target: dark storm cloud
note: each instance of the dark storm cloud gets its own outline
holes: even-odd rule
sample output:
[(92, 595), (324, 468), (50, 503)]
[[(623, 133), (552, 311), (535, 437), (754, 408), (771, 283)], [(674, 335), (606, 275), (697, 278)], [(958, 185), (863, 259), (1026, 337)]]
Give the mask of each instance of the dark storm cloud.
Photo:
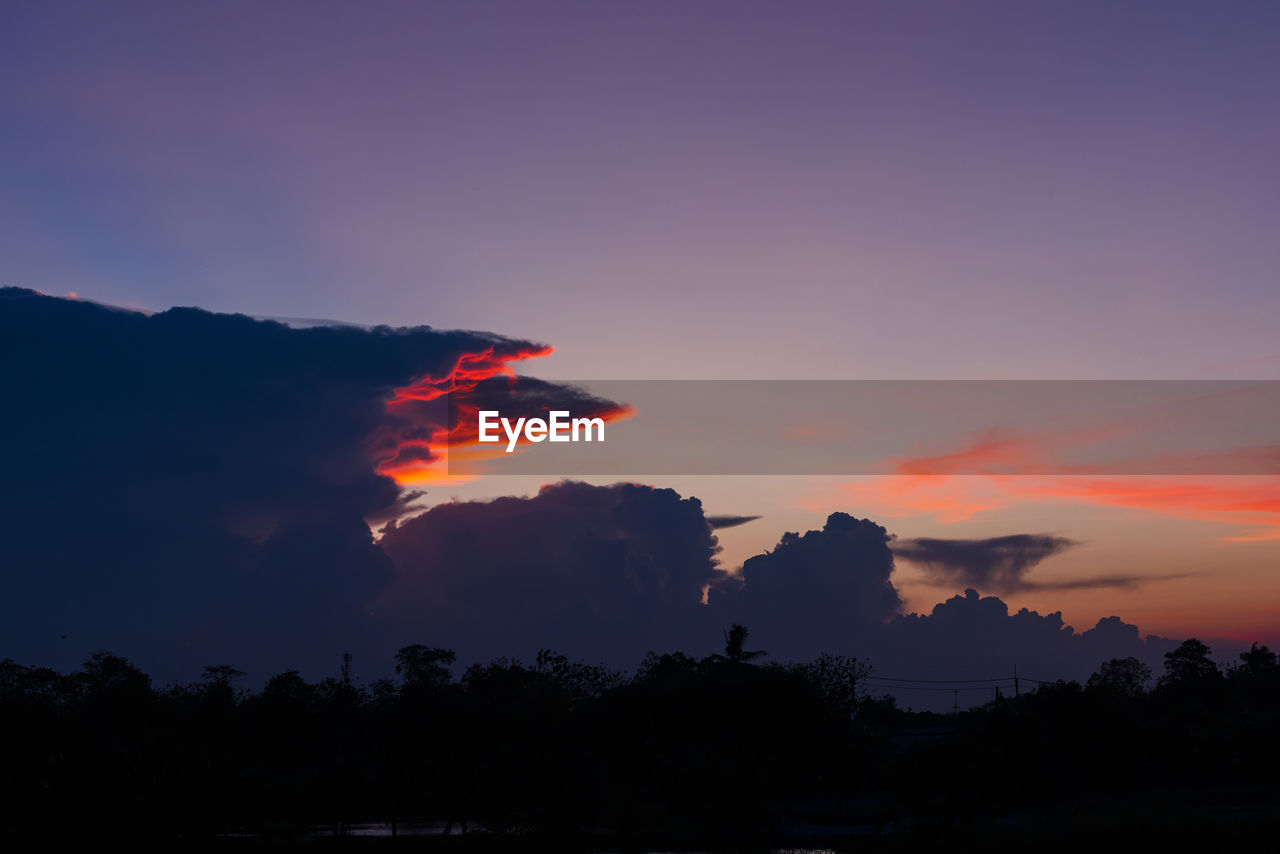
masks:
[[(969, 589), (933, 607), (929, 613), (902, 615), (881, 628), (866, 648), (880, 676), (924, 680), (971, 680), (1006, 679), (1001, 691), (1013, 693), (1013, 674), (1021, 675), (1021, 691), (1033, 690), (1038, 680), (1075, 679), (1083, 682), (1105, 659), (1135, 656), (1150, 666), (1158, 667), (1164, 653), (1176, 646), (1176, 641), (1152, 635), (1142, 638), (1137, 627), (1114, 616), (1100, 619), (1093, 628), (1079, 633), (1064, 621), (1061, 612), (1041, 613), (1025, 608), (1012, 613), (1004, 600)], [(903, 703), (918, 708), (950, 708), (955, 701), (963, 708), (992, 699), (995, 688), (956, 683), (937, 693), (938, 685), (908, 687), (889, 678), (868, 687), (875, 691), (893, 691)], [(961, 689), (954, 697), (949, 691), (952, 687)]]
[(682, 498), (673, 490), (630, 484), (595, 486), (575, 481), (544, 486), (536, 496), (441, 504), (416, 517), (386, 526), (380, 543), (396, 568), (396, 580), (379, 600), (379, 613), (386, 613), (401, 630), (426, 642), (455, 644), (466, 657), (506, 654), (530, 655), (544, 646), (597, 660), (606, 659), (634, 664), (648, 648), (665, 648), (697, 639), (689, 631), (705, 619), (701, 603), (704, 588), (716, 579), (718, 545), (697, 498)]
[[(381, 544), (395, 565), (397, 579), (378, 600), (378, 609), (400, 633), (400, 640), (454, 646), (465, 660), (501, 654), (529, 656), (543, 646), (628, 668), (644, 651), (682, 649), (702, 656), (723, 644), (723, 630), (733, 621), (748, 625), (754, 645), (779, 660), (807, 660), (825, 651), (870, 659), (879, 673), (943, 679), (1006, 675), (1018, 664), (1032, 678), (1086, 678), (1103, 659), (1133, 655), (1155, 665), (1169, 644), (1162, 639), (1141, 639), (1137, 627), (1110, 616), (1082, 634), (1064, 622), (1061, 612), (1011, 611), (1003, 600), (969, 591), (920, 614), (906, 613), (893, 581), (893, 538), (880, 524), (833, 512), (821, 530), (784, 534), (774, 549), (747, 560), (738, 575), (728, 576), (716, 568), (717, 541), (698, 501), (664, 489), (626, 484), (603, 486), (564, 482), (543, 488), (535, 497), (443, 504), (386, 528)], [(903, 692), (902, 698), (922, 708), (921, 698)], [(708, 604), (698, 605), (702, 589), (710, 585)]]
[(895, 556), (923, 567), (933, 581), (1001, 593), (1037, 589), (1069, 589), (1092, 587), (1132, 586), (1137, 579), (1127, 576), (1114, 576), (1047, 583), (1028, 581), (1026, 574), (1045, 559), (1063, 552), (1079, 544), (1068, 538), (1044, 534), (1016, 534), (986, 539), (950, 539), (920, 538), (895, 541), (892, 547)]
[[(391, 394), (425, 375), (444, 378), (463, 362), (485, 396), (511, 385), (483, 378), (509, 360), (546, 348), (482, 333), (319, 327), (303, 329), (185, 308), (147, 315), (9, 289), (0, 291), (0, 394), (6, 405), (0, 431), (6, 454), (0, 501), (0, 648), (20, 661), (71, 668), (96, 648), (131, 656), (159, 678), (190, 678), (203, 664), (234, 663), (256, 676), (296, 667), (324, 673), (349, 649), (375, 675), (397, 643), (416, 642), (455, 647), (464, 661), (495, 654), (530, 655), (541, 647), (630, 667), (646, 649), (712, 652), (731, 621), (750, 626), (752, 641), (778, 658), (804, 659), (824, 651), (870, 657), (880, 672), (958, 678), (1021, 665), (1046, 678), (1085, 677), (1104, 658), (1158, 654), (1162, 639), (1140, 639), (1137, 628), (1112, 617), (1079, 634), (1058, 613), (1010, 612), (1003, 601), (971, 592), (943, 602), (926, 614), (906, 614), (893, 580), (894, 548), (929, 558), (950, 577), (1027, 585), (1026, 571), (1071, 541), (1026, 535), (972, 543), (943, 540), (899, 542), (873, 521), (833, 512), (820, 531), (784, 534), (773, 550), (747, 560), (737, 577), (718, 571), (715, 528), (747, 522), (749, 517), (706, 517), (698, 500), (647, 485), (558, 483), (529, 498), (442, 504), (404, 520), (422, 497), (375, 473), (371, 460), (398, 446), (419, 454), (435, 428), (415, 406), (387, 407)], [(517, 407), (556, 403), (556, 386), (531, 382)], [(364, 520), (398, 518), (375, 544)], [(568, 389), (566, 400), (596, 405)]]
[(7, 573), (0, 608), (0, 638), (7, 653), (42, 662), (83, 656), (81, 644), (134, 656), (160, 673), (185, 672), (223, 656), (237, 663), (294, 667), (335, 660), (347, 646), (362, 648), (378, 636), (364, 606), (392, 579), (390, 564), (363, 522), (402, 510), (409, 496), (371, 466), (372, 444), (430, 432), (430, 426), (388, 412), (385, 403), (394, 390), (424, 376), (447, 377), (464, 357), (489, 368), (544, 346), (477, 332), (345, 327), (288, 328), (284, 325), (181, 307), (150, 315), (5, 288), (0, 291), (0, 394), (5, 403), (0, 438), (6, 453), (0, 504), (0, 563)]
[(900, 612), (902, 602), (890, 579), (894, 567), (888, 531), (873, 522), (838, 512), (829, 516), (822, 530), (802, 534), (786, 532), (772, 551), (747, 559), (739, 576), (713, 588), (708, 601), (712, 612), (722, 623), (741, 622), (752, 628), (752, 637), (776, 655), (802, 657), (818, 651), (847, 647), (870, 629)]
[(1130, 575), (1114, 574), (1094, 576), (1077, 579), (1067, 579), (1049, 582), (1025, 581), (1018, 589), (1030, 591), (1053, 591), (1107, 588), (1125, 590), (1134, 590), (1147, 583), (1186, 577), (1184, 573), (1176, 574), (1154, 574)]
[(725, 529), (735, 527), (758, 520), (763, 517), (756, 515), (743, 516), (741, 515), (719, 515), (707, 517), (707, 521), (713, 529)]
[[(1065, 623), (1060, 612), (1042, 613), (1024, 608), (1012, 613), (1005, 601), (970, 590), (936, 605), (926, 613), (906, 613), (892, 578), (895, 552), (900, 545), (882, 526), (844, 513), (833, 513), (820, 531), (785, 534), (773, 550), (746, 560), (740, 576), (712, 587), (708, 611), (717, 626), (740, 621), (750, 628), (752, 642), (780, 660), (807, 660), (824, 651), (868, 659), (877, 674), (922, 679), (981, 679), (1012, 674), (1016, 665), (1028, 678), (1086, 678), (1105, 659), (1133, 655), (1154, 666), (1174, 642), (1155, 637), (1141, 638), (1137, 627), (1112, 616), (1099, 621), (1095, 627), (1081, 633)], [(934, 541), (930, 556), (962, 557), (981, 567), (975, 553), (1027, 568), (1034, 563), (1028, 555), (1045, 555), (1070, 547), (1065, 538), (1029, 543), (1020, 538), (997, 538), (995, 549), (943, 549)], [(892, 690), (904, 704), (920, 708), (951, 708), (952, 696), (898, 687), (887, 681), (863, 686), (874, 693)], [(964, 695), (962, 704), (991, 698)]]

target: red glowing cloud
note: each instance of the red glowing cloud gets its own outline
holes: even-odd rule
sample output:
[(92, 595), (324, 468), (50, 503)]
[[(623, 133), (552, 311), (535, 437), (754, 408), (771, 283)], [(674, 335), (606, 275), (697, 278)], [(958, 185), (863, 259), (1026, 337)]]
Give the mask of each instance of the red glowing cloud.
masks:
[(454, 437), (448, 423), (447, 410), (441, 406), (426, 406), (449, 395), (473, 391), (479, 383), (497, 377), (505, 377), (513, 384), (517, 381), (512, 364), (527, 359), (550, 355), (554, 349), (549, 346), (532, 346), (503, 342), (477, 352), (461, 353), (446, 372), (421, 376), (409, 385), (395, 389), (385, 408), (393, 420), (369, 439), (370, 451), (378, 474), (391, 477), (402, 486), (447, 480), (447, 450)]
[(492, 345), (481, 352), (461, 354), (448, 372), (438, 377), (428, 375), (417, 380), (409, 386), (396, 389), (393, 399), (387, 404), (390, 408), (416, 401), (422, 402), (431, 401), (455, 392), (473, 390), (479, 382), (498, 376), (506, 376), (514, 382), (516, 377), (511, 363), (551, 355), (555, 349), (550, 346), (509, 346), (500, 350), (498, 345)]
[(600, 417), (607, 423), (633, 414), (632, 407), (595, 397), (576, 387), (515, 375), (513, 363), (553, 353), (551, 346), (518, 346), (513, 342), (503, 342), (479, 352), (461, 354), (447, 373), (423, 376), (410, 385), (396, 389), (386, 406), (391, 421), (368, 440), (377, 473), (393, 478), (400, 485), (459, 482), (470, 478), (449, 472), (449, 457), (474, 461), (494, 458), (505, 452), (504, 448), (478, 444), (479, 411), (496, 409), (514, 417), (544, 416), (549, 409), (565, 409), (586, 417)]

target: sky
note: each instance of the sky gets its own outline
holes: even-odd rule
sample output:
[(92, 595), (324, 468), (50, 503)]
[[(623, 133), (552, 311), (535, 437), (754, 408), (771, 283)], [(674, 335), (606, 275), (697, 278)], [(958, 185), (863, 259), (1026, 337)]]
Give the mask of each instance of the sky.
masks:
[[(1278, 249), (1280, 11), (1273, 3), (494, 3), (4, 3), (0, 42), (0, 284), (156, 312), (178, 305), (252, 316), (483, 331), (554, 352), (509, 362), (519, 373), (556, 381), (706, 379), (1280, 379)], [(872, 480), (831, 476), (656, 476), (644, 482), (700, 499), (707, 514), (762, 517), (717, 533), (719, 570), (732, 574), (791, 532), (820, 530), (834, 511), (872, 520), (900, 539), (991, 539), (1028, 533), (1072, 542), (1035, 562), (1028, 577), (1061, 581), (1107, 575), (1131, 579), (1117, 587), (1023, 585), (981, 591), (1086, 629), (1112, 614), (1159, 635), (1280, 641), (1280, 489), (1274, 475), (1079, 485), (967, 477)], [(964, 589), (956, 575), (898, 559), (892, 579), (909, 611), (922, 613)], [(495, 476), (429, 487), (416, 506), (537, 494), (547, 477)], [(376, 378), (412, 388), (398, 364)], [(64, 487), (93, 502), (73, 473)]]

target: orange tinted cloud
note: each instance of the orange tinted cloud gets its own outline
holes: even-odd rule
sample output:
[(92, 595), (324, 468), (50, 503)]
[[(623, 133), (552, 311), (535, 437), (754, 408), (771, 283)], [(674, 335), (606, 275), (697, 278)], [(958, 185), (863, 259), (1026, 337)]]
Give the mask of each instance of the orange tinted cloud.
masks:
[(1280, 480), (1272, 476), (1211, 476), (1189, 477), (1168, 475), (1118, 478), (1062, 477), (1043, 482), (1036, 480), (1026, 483), (1015, 480), (1008, 486), (1020, 496), (1042, 500), (1072, 500), (1091, 504), (1147, 510), (1178, 518), (1228, 523), (1274, 530), (1260, 536), (1249, 534), (1228, 538), (1235, 541), (1273, 539), (1280, 535)]
[(471, 475), (459, 473), (460, 464), (504, 457), (505, 445), (479, 444), (479, 411), (499, 408), (516, 416), (544, 416), (549, 410), (562, 408), (587, 417), (599, 417), (607, 423), (631, 416), (633, 408), (595, 397), (576, 387), (515, 375), (512, 363), (551, 354), (552, 347), (508, 347), (502, 351), (491, 347), (481, 352), (462, 354), (449, 372), (439, 376), (425, 376), (409, 386), (397, 389), (386, 407), (394, 422), (369, 440), (378, 473), (392, 477), (401, 485), (460, 483), (471, 479)]
[[(1001, 509), (1008, 505), (1008, 498), (986, 477), (931, 474), (885, 476), (846, 484), (840, 487), (840, 500), (859, 506), (873, 506), (878, 514), (890, 517), (932, 515), (941, 522), (949, 524), (966, 520), (979, 513)], [(830, 499), (825, 496), (803, 504), (806, 508), (819, 513), (830, 510)]]
[(1050, 467), (1051, 461), (1045, 449), (1044, 437), (1018, 437), (996, 430), (990, 430), (961, 451), (931, 456), (903, 457), (889, 460), (890, 465), (899, 474), (917, 476), (934, 476), (960, 473), (997, 472), (1010, 469), (1019, 473), (1030, 473)]
[(1095, 441), (1119, 429), (1113, 425), (1079, 431), (1017, 435), (993, 429), (957, 451), (930, 456), (900, 457), (885, 461), (897, 475), (843, 485), (843, 497), (875, 506), (887, 516), (933, 515), (944, 524), (966, 520), (978, 513), (1000, 509), (1015, 501), (1068, 502), (1146, 510), (1172, 517), (1240, 525), (1253, 529), (1224, 539), (1234, 542), (1253, 542), (1280, 539), (1280, 477), (1276, 477), (1277, 446), (1267, 445), (1223, 450), (1204, 454), (1159, 455), (1143, 462), (1157, 461), (1160, 469), (1175, 472), (1203, 471), (1230, 460), (1238, 469), (1258, 474), (1161, 474), (1105, 475), (1088, 472), (1094, 467), (1062, 465), (1057, 458), (1069, 447)]
[(1280, 539), (1280, 479), (1272, 476), (1127, 476), (1101, 477), (1085, 475), (1043, 476), (1021, 475), (897, 475), (843, 485), (843, 497), (879, 508), (888, 516), (932, 515), (944, 523), (962, 521), (982, 512), (1000, 509), (1016, 501), (1067, 502), (1145, 510), (1177, 518), (1235, 524), (1252, 529), (1226, 539), (1237, 542)]
[(551, 346), (498, 348), (491, 346), (479, 352), (460, 354), (450, 370), (439, 375), (425, 375), (410, 385), (396, 389), (386, 405), (388, 412), (399, 422), (369, 439), (377, 473), (391, 477), (402, 485), (454, 483), (467, 479), (448, 475), (447, 464), (449, 446), (457, 437), (454, 432), (475, 428), (469, 421), (460, 420), (452, 431), (447, 423), (446, 410), (438, 406), (426, 412), (421, 404), (440, 400), (447, 395), (472, 391), (482, 381), (500, 376), (508, 377), (513, 385), (517, 380), (511, 363), (549, 355), (554, 351)]

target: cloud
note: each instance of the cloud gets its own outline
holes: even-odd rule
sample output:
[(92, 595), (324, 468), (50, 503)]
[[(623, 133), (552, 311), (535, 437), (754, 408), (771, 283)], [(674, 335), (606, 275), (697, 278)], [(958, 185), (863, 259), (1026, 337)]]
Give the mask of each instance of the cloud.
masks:
[(740, 622), (752, 628), (753, 636), (775, 655), (803, 657), (824, 650), (847, 648), (868, 629), (899, 613), (903, 602), (889, 579), (894, 568), (888, 531), (874, 522), (839, 512), (830, 514), (821, 530), (812, 530), (804, 534), (785, 533), (772, 551), (747, 559), (739, 575), (712, 587), (708, 601), (712, 613), (721, 623)]
[[(1076, 634), (1057, 614), (1011, 613), (1001, 600), (972, 593), (946, 601), (925, 615), (906, 615), (892, 579), (895, 547), (922, 550), (951, 576), (1021, 583), (1034, 563), (1068, 546), (1052, 537), (979, 548), (947, 540), (896, 543), (881, 524), (833, 512), (820, 530), (784, 534), (772, 550), (749, 559), (736, 577), (720, 571), (715, 530), (750, 517), (707, 517), (697, 499), (646, 485), (557, 483), (530, 497), (441, 504), (407, 518), (425, 497), (379, 471), (403, 454), (434, 462), (438, 433), (454, 427), (429, 405), (460, 391), (536, 408), (566, 400), (620, 413), (619, 404), (585, 399), (580, 391), (507, 375), (512, 363), (547, 349), (540, 344), (476, 332), (346, 327), (294, 327), (182, 308), (150, 315), (0, 289), (0, 391), (7, 406), (0, 433), (7, 452), (0, 502), (0, 563), (7, 571), (0, 603), (0, 648), (20, 661), (72, 668), (91, 650), (107, 648), (134, 659), (160, 680), (189, 677), (205, 664), (232, 663), (258, 677), (289, 668), (331, 673), (346, 650), (376, 673), (399, 642), (456, 647), (464, 661), (496, 654), (530, 655), (543, 646), (628, 667), (648, 648), (710, 653), (732, 621), (749, 625), (753, 640), (778, 658), (808, 658), (825, 651), (870, 657), (882, 673), (933, 673), (950, 678), (1025, 661), (1038, 664), (1036, 676), (1087, 675), (1101, 660), (1151, 646), (1119, 619)], [(390, 519), (377, 543), (365, 522)]]
[(1033, 589), (1055, 589), (1114, 586), (1132, 586), (1136, 579), (1126, 576), (1048, 583), (1029, 581), (1025, 574), (1046, 559), (1063, 552), (1079, 544), (1067, 538), (1045, 534), (1015, 534), (987, 539), (954, 539), (920, 538), (896, 541), (892, 546), (895, 556), (922, 566), (935, 583), (948, 583), (1002, 593)]
[(1261, 475), (1140, 475), (1099, 477), (1090, 475), (1036, 476), (970, 475), (902, 475), (870, 478), (844, 484), (832, 492), (805, 501), (808, 507), (829, 506), (832, 500), (874, 507), (877, 513), (896, 517), (929, 515), (944, 523), (960, 522), (980, 513), (999, 510), (1016, 503), (1075, 503), (1142, 510), (1174, 518), (1247, 526), (1248, 533), (1223, 538), (1229, 541), (1248, 542), (1275, 539), (1280, 525), (1280, 477)]
[(720, 548), (697, 498), (681, 498), (674, 490), (622, 483), (606, 487), (568, 481), (545, 486), (535, 496), (440, 504), (419, 515), (384, 527), (381, 545), (396, 569), (396, 579), (378, 600), (378, 608), (409, 638), (453, 645), (466, 657), (533, 653), (545, 646), (590, 658), (635, 663), (646, 650), (698, 642), (696, 629), (705, 619), (701, 603), (703, 589), (720, 575), (715, 557)]
[[(896, 553), (904, 544), (875, 522), (833, 512), (821, 530), (784, 534), (775, 549), (745, 561), (741, 574), (712, 587), (707, 610), (714, 626), (740, 622), (750, 627), (753, 642), (779, 660), (808, 660), (823, 651), (866, 658), (878, 676), (941, 682), (909, 682), (883, 678), (866, 684), (870, 692), (893, 692), (904, 705), (937, 710), (951, 709), (954, 699), (949, 680), (984, 680), (1012, 676), (1015, 669), (1031, 679), (1086, 678), (1104, 659), (1134, 655), (1155, 668), (1174, 641), (1153, 637), (1141, 638), (1137, 627), (1110, 616), (1082, 634), (1064, 622), (1060, 611), (1044, 614), (1024, 608), (1012, 613), (1004, 600), (969, 589), (920, 614), (903, 612), (902, 601), (892, 581)], [(1048, 535), (1020, 535), (988, 541), (908, 541), (934, 559), (949, 558), (948, 571), (1017, 579), (1038, 560), (1071, 547), (1074, 541)], [(994, 696), (993, 682), (957, 682), (961, 706), (984, 702)], [(1023, 690), (1034, 688), (1034, 681), (1023, 682)], [(1013, 691), (1011, 677), (1002, 690)]]
[[(7, 457), (0, 497), (0, 562), (8, 571), (0, 608), (0, 647), (27, 660), (71, 665), (92, 649), (106, 648), (134, 657), (162, 678), (220, 661), (266, 667), (321, 667), (384, 642), (384, 629), (365, 608), (396, 576), (365, 522), (406, 512), (415, 498), (384, 472), (386, 462), (414, 449), (430, 458), (432, 448), (411, 444), (448, 426), (422, 409), (398, 412), (394, 402), (472, 387), (549, 348), (537, 343), (478, 332), (448, 332), (429, 328), (289, 327), (276, 323), (182, 307), (148, 315), (11, 288), (0, 290), (0, 395), (6, 404), (0, 434)], [(536, 383), (539, 400), (555, 399), (556, 386)]]
[[(831, 513), (820, 530), (784, 534), (773, 549), (749, 559), (733, 577), (718, 570), (712, 523), (697, 501), (664, 489), (626, 484), (603, 486), (564, 482), (545, 487), (534, 497), (443, 504), (388, 527), (381, 541), (398, 577), (378, 601), (378, 609), (406, 640), (453, 646), (465, 660), (501, 654), (532, 655), (539, 647), (554, 647), (574, 656), (632, 667), (642, 651), (681, 649), (700, 656), (717, 649), (724, 629), (735, 621), (749, 626), (753, 642), (777, 660), (808, 660), (823, 651), (868, 658), (879, 673), (926, 679), (974, 679), (1010, 675), (1016, 665), (1031, 678), (1086, 678), (1104, 659), (1136, 655), (1155, 667), (1172, 641), (1141, 637), (1137, 627), (1110, 616), (1083, 633), (1064, 623), (1061, 612), (1011, 611), (1002, 599), (968, 590), (921, 614), (905, 613), (893, 581), (895, 539), (882, 525), (841, 512)], [(1031, 556), (1070, 547), (1045, 534), (1044, 540), (992, 546), (1008, 565), (1030, 564)], [(951, 708), (950, 692), (921, 694), (903, 687), (899, 698), (918, 708)], [(706, 606), (697, 604), (702, 586), (711, 585)]]
[(739, 526), (754, 521), (758, 520), (763, 517), (756, 515), (745, 516), (735, 515), (721, 515), (717, 516), (710, 516), (706, 519), (713, 529), (725, 529)]
[[(600, 418), (607, 423), (633, 415), (632, 407), (595, 396), (578, 386), (515, 376), (509, 364), (513, 361), (547, 355), (552, 348), (539, 345), (518, 346), (501, 349), (491, 347), (479, 353), (463, 355), (446, 375), (427, 376), (406, 387), (396, 389), (386, 408), (389, 418), (371, 442), (379, 474), (388, 475), (404, 486), (465, 480), (484, 471), (483, 461), (505, 457), (506, 442), (488, 445), (478, 443), (480, 410), (499, 410), (506, 418), (545, 417), (550, 410), (568, 411), (576, 418)], [(518, 445), (529, 444), (522, 438)]]
[[(936, 605), (928, 614), (903, 615), (889, 622), (877, 635), (868, 649), (878, 675), (900, 679), (882, 678), (873, 688), (894, 691), (904, 703), (919, 708), (949, 709), (954, 701), (963, 708), (992, 699), (996, 688), (993, 681), (967, 682), (963, 680), (1002, 680), (1001, 689), (1006, 694), (1014, 693), (1013, 676), (1016, 671), (1022, 679), (1021, 690), (1033, 689), (1037, 680), (1076, 679), (1082, 681), (1106, 659), (1132, 656), (1157, 669), (1164, 653), (1176, 646), (1177, 642), (1152, 635), (1142, 638), (1137, 627), (1113, 616), (1098, 620), (1095, 627), (1081, 633), (1065, 623), (1060, 612), (1044, 614), (1024, 608), (1012, 614), (1004, 600), (969, 589)], [(927, 684), (919, 680), (945, 680)]]
[(854, 505), (873, 508), (877, 515), (889, 517), (931, 516), (943, 525), (964, 521), (979, 514), (1000, 510), (1009, 505), (1009, 497), (1001, 487), (1000, 479), (994, 476), (907, 474), (876, 476), (826, 487), (819, 493), (805, 499), (802, 504), (806, 509), (821, 510), (834, 503)]

